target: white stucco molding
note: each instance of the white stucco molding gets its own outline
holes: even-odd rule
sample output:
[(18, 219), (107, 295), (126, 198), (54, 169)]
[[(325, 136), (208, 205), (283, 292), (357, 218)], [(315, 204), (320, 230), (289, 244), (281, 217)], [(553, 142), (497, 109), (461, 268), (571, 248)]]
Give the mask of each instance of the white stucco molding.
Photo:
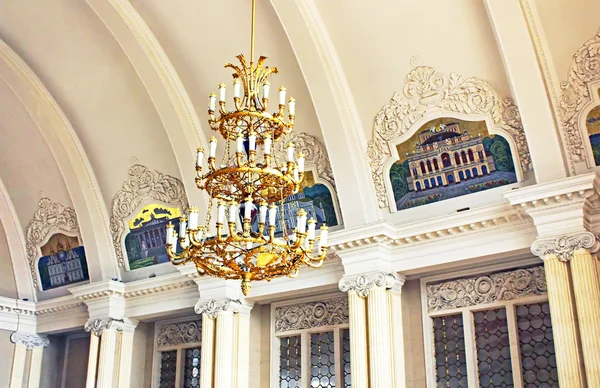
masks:
[(9, 195), (1, 179), (0, 180), (0, 219), (5, 233), (16, 284), (18, 298), (33, 301), (37, 301), (37, 296), (35, 291), (34, 280), (32, 277), (27, 265), (28, 262), (27, 257), (25, 237), (23, 233), (23, 228), (18, 218), (16, 211)]
[(27, 350), (30, 350), (36, 347), (44, 348), (46, 347), (51, 343), (47, 337), (34, 334), (25, 333), (19, 332), (14, 332), (11, 336), (11, 342), (17, 344), (21, 344), (26, 346)]
[(313, 102), (321, 128), (335, 177), (338, 194), (345, 225), (351, 227), (376, 221), (379, 217), (372, 187), (369, 183), (369, 175), (364, 147), (366, 143), (365, 132), (346, 76), (341, 62), (314, 0), (271, 0), (272, 5), (279, 18), (293, 49), (303, 74)]
[(94, 281), (118, 276), (114, 250), (112, 249), (107, 210), (97, 180), (81, 143), (67, 117), (41, 81), (29, 66), (4, 42), (0, 40), (0, 74), (22, 103), (39, 128), (56, 160), (76, 210), (86, 251), (90, 279)]
[(117, 41), (131, 62), (148, 92), (155, 106), (171, 144), (190, 202), (201, 208), (207, 202), (204, 194), (196, 189), (194, 178), (196, 173), (195, 168), (196, 148), (201, 146), (208, 150), (206, 139), (202, 134), (202, 127), (191, 100), (173, 65), (156, 37), (132, 4), (127, 0), (85, 0), (103, 22)]
[(561, 261), (566, 262), (571, 260), (575, 251), (582, 250), (587, 250), (593, 253), (596, 253), (600, 247), (597, 236), (590, 232), (580, 232), (564, 235), (562, 235), (552, 238), (539, 239), (534, 242), (531, 249), (533, 254), (543, 259), (544, 259), (552, 255), (556, 256)]

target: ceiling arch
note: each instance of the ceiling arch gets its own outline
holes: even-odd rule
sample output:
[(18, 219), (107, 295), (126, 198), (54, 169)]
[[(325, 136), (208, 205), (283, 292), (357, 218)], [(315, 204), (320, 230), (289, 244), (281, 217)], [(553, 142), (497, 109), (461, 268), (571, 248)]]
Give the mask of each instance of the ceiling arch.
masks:
[(107, 213), (96, 178), (85, 152), (69, 121), (57, 103), (37, 76), (29, 67), (4, 41), (0, 40), (0, 75), (18, 97), (37, 125), (47, 142), (63, 175), (81, 226), (81, 232), (86, 248), (91, 280), (97, 280), (117, 277), (115, 253), (111, 248)]

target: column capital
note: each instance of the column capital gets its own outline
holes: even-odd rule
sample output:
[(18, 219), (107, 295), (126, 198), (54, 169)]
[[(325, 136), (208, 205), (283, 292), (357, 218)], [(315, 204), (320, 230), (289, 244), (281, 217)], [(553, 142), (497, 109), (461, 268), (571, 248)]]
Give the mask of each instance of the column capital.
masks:
[(339, 289), (343, 292), (355, 291), (361, 297), (366, 297), (370, 289), (374, 287), (379, 287), (397, 292), (400, 292), (401, 288), (405, 281), (405, 277), (397, 274), (380, 271), (374, 271), (351, 276), (346, 276), (341, 279), (339, 283)]
[(206, 314), (210, 319), (215, 319), (219, 313), (230, 311), (237, 313), (249, 315), (253, 305), (243, 302), (238, 299), (232, 299), (226, 297), (226, 298), (203, 300), (199, 300), (196, 304), (194, 310), (198, 315)]
[(121, 319), (106, 318), (104, 319), (91, 319), (85, 324), (84, 328), (86, 332), (91, 332), (100, 338), (105, 329), (113, 329), (117, 331), (133, 332), (138, 323), (138, 321), (125, 318)]
[(533, 254), (543, 259), (550, 255), (555, 255), (560, 261), (565, 262), (569, 261), (573, 256), (573, 252), (581, 249), (585, 249), (595, 253), (600, 247), (597, 237), (592, 232), (577, 232), (577, 233), (561, 235), (551, 238), (545, 238), (536, 240), (531, 246), (531, 250)]
[(11, 336), (11, 341), (16, 344), (21, 344), (26, 346), (27, 350), (30, 350), (37, 347), (44, 348), (48, 346), (50, 342), (48, 338), (44, 336), (42, 336), (35, 334), (30, 334), (18, 332), (14, 332)]

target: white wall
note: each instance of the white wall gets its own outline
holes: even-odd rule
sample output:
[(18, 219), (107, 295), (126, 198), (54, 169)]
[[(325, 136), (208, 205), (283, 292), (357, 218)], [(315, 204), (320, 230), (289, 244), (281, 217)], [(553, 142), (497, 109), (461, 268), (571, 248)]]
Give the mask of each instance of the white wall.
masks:
[(65, 345), (66, 341), (64, 336), (49, 336), (50, 343), (48, 347), (44, 349), (40, 384), (40, 388), (52, 388), (61, 387), (65, 352)]
[(421, 299), (420, 286), (420, 280), (410, 280), (405, 283), (402, 288), (402, 299), (403, 329), (406, 365), (406, 387), (417, 388), (426, 387), (426, 383), (424, 350)]
[(1, 221), (0, 223), (0, 296), (12, 298), (17, 298), (17, 291), (11, 259), (5, 233)]
[(0, 387), (8, 387), (10, 376), (12, 364), (11, 363), (13, 356), (14, 348), (14, 344), (10, 340), (11, 332), (4, 330), (0, 330), (0, 353), (2, 361), (0, 364)]
[(67, 341), (68, 342), (66, 356), (66, 372), (64, 375), (64, 383), (61, 388), (80, 388), (85, 387), (88, 360), (89, 356), (89, 336), (73, 338), (68, 338)]

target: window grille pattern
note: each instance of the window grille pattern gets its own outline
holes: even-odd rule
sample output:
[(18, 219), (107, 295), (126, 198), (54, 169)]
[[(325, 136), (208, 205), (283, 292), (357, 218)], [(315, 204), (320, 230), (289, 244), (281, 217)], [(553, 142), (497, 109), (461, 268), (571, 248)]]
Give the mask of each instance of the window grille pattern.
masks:
[(524, 388), (559, 388), (552, 329), (549, 304), (548, 302), (517, 306), (516, 310), (523, 378), (523, 384)]
[(501, 308), (492, 310), (473, 312), (474, 319), (479, 379), (479, 385), (482, 387), (492, 387), (513, 388), (513, 383), (512, 368), (511, 361), (507, 317), (505, 308)]
[(195, 388), (199, 387), (200, 381), (200, 356), (201, 352), (200, 348), (192, 348), (183, 350), (185, 354), (184, 375), (184, 388)]
[(301, 350), (300, 335), (295, 336), (285, 337), (280, 338), (280, 388), (300, 388), (301, 376)]
[(344, 381), (344, 388), (351, 388), (351, 376), (350, 361), (351, 363), (350, 356), (350, 333), (349, 329), (344, 329), (341, 331), (342, 335), (342, 370)]
[(433, 317), (433, 322), (437, 384), (437, 388), (467, 388), (467, 373), (465, 353), (464, 328), (461, 314), (438, 317)]
[(160, 359), (160, 373), (159, 388), (175, 388), (176, 381), (176, 377), (177, 351), (176, 350), (172, 351), (160, 352), (161, 361)]
[(332, 330), (328, 332), (316, 333), (311, 334), (311, 381), (310, 388), (331, 388), (336, 387), (335, 382), (335, 349), (334, 334)]

